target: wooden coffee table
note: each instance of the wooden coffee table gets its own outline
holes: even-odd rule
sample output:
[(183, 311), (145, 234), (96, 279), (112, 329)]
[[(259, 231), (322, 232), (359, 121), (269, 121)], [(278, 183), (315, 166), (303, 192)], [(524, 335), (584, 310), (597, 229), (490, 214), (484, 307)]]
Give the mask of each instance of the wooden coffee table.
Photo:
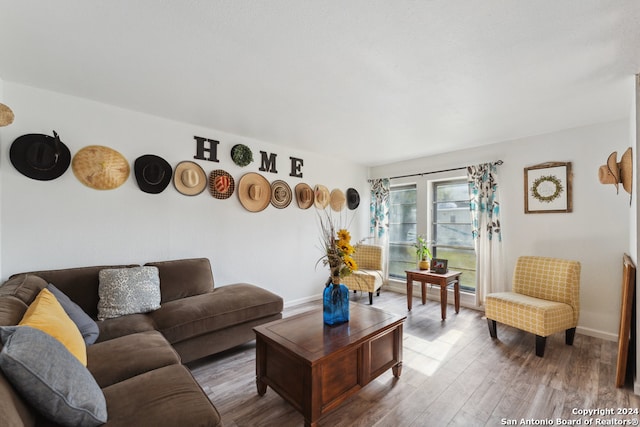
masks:
[(305, 426), (316, 426), (320, 418), (381, 374), (391, 368), (395, 377), (401, 375), (403, 322), (407, 317), (386, 312), (372, 307), (355, 304), (350, 304), (350, 321), (341, 325), (331, 326), (324, 325), (322, 309), (318, 309), (255, 327), (256, 339), (256, 379), (258, 394), (265, 395), (268, 385), (305, 416)]

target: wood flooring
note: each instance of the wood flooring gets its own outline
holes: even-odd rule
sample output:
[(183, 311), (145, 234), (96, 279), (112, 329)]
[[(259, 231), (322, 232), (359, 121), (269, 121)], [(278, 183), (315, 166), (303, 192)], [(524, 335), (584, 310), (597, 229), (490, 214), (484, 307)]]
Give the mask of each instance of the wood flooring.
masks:
[[(564, 332), (548, 337), (544, 359), (535, 356), (535, 336), (498, 323), (498, 340), (491, 340), (483, 313), (462, 307), (457, 315), (449, 305), (446, 322), (440, 321), (440, 303), (428, 300), (423, 306), (418, 298), (414, 298), (412, 312), (407, 312), (406, 295), (383, 290), (378, 298), (374, 296), (374, 306), (389, 311), (407, 315), (404, 331), (404, 351), (402, 375), (396, 380), (390, 370), (365, 387), (320, 421), (320, 426), (390, 426), (490, 426), (513, 425), (559, 425), (559, 419), (566, 425), (586, 425), (592, 418), (591, 425), (612, 425), (617, 420), (629, 422), (640, 419), (638, 414), (618, 414), (618, 410), (636, 412), (640, 409), (640, 397), (635, 395), (630, 384), (621, 389), (615, 388), (615, 380), (617, 343), (577, 334), (573, 346), (564, 345)], [(251, 342), (235, 349), (191, 363), (189, 367), (222, 416), (224, 427), (265, 426), (291, 427), (304, 425), (304, 418), (269, 387), (264, 397), (258, 396), (255, 383), (255, 343)], [(320, 301), (285, 309), (284, 317), (321, 305)], [(351, 304), (368, 304), (368, 294), (351, 294)], [(576, 412), (589, 409), (601, 410), (601, 415)]]

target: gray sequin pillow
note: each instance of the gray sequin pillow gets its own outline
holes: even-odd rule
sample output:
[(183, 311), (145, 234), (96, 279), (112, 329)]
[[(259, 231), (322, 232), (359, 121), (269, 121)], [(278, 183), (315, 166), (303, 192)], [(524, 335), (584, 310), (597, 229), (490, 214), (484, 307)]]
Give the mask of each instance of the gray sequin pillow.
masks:
[(103, 320), (130, 314), (150, 312), (159, 308), (161, 299), (159, 275), (157, 267), (149, 266), (112, 269), (104, 269), (99, 272), (99, 288), (98, 319)]

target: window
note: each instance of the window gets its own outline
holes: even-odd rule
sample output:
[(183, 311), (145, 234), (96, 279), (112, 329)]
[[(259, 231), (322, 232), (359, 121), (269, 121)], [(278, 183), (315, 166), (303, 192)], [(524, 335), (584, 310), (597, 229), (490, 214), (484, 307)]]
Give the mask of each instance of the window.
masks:
[(389, 276), (396, 278), (406, 278), (405, 270), (416, 268), (416, 259), (414, 245), (416, 238), (417, 215), (416, 206), (417, 197), (416, 184), (393, 187), (390, 190), (389, 233)]
[(431, 249), (433, 257), (448, 259), (448, 268), (464, 272), (461, 276), (461, 289), (470, 292), (475, 292), (476, 284), (476, 260), (471, 225), (470, 201), (466, 176), (442, 180), (422, 181), (391, 186), (390, 192), (389, 235), (389, 277), (401, 280), (406, 280), (405, 270), (417, 268), (417, 259), (414, 245), (418, 235), (423, 234), (432, 242)]
[(475, 270), (476, 261), (472, 231), (468, 182), (464, 179), (457, 179), (448, 181), (432, 182), (432, 208), (431, 237), (433, 241), (432, 253), (433, 257), (448, 259), (448, 268), (464, 272), (461, 276), (461, 288), (465, 290), (475, 292), (476, 277)]

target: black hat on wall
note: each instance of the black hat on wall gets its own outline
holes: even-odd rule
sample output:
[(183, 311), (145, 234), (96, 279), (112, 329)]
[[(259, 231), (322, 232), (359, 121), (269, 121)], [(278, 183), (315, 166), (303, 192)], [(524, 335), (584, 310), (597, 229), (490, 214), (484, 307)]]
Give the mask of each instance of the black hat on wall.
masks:
[(13, 142), (10, 148), (10, 160), (14, 167), (22, 174), (32, 179), (45, 181), (55, 179), (61, 176), (69, 167), (71, 160), (71, 155), (67, 146), (61, 142), (57, 133), (53, 131), (54, 136), (39, 134), (26, 134), (19, 137)]
[(162, 192), (168, 185), (172, 178), (172, 166), (165, 160), (157, 155), (147, 154), (137, 158), (134, 163), (134, 169), (136, 180), (140, 189), (144, 192), (152, 194), (157, 194)]
[(359, 206), (360, 202), (360, 197), (358, 191), (353, 188), (349, 188), (347, 191), (346, 195), (348, 208), (349, 210), (353, 210), (355, 209)]

